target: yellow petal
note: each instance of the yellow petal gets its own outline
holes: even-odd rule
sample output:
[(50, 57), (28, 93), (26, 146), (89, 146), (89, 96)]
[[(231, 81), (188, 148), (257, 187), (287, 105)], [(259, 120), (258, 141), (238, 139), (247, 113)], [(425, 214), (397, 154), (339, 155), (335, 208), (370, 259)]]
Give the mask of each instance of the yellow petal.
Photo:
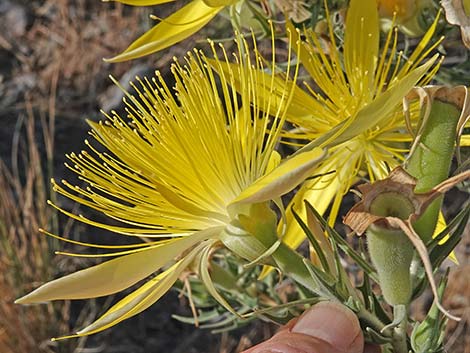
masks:
[(461, 135), (460, 142), (460, 146), (462, 146), (466, 147), (470, 146), (470, 135), (463, 135), (462, 137)]
[(134, 284), (158, 270), (171, 260), (195, 244), (213, 236), (221, 231), (222, 227), (214, 227), (162, 245), (152, 246), (147, 250), (124, 256), (84, 269), (47, 283), (25, 296), (17, 300), (16, 303), (23, 304), (28, 304), (61, 299), (83, 299), (103, 296), (118, 292)]
[(298, 154), (286, 160), (270, 173), (260, 178), (243, 191), (231, 204), (242, 203), (258, 203), (274, 199), (289, 192), (306, 179), (311, 174), (313, 169), (317, 166), (326, 154), (325, 150), (320, 148), (316, 148), (307, 152)]
[(273, 151), (270, 157), (266, 171), (266, 173), (269, 173), (279, 166), (281, 162), (282, 157), (281, 156), (277, 151)]
[(121, 300), (112, 307), (104, 314), (90, 325), (79, 331), (74, 335), (61, 338), (78, 337), (94, 334), (109, 328), (145, 310), (159, 300), (172, 286), (176, 281), (182, 272), (190, 263), (208, 244), (202, 243), (193, 250), (181, 260), (154, 278), (153, 278), (136, 290)]
[[(436, 226), (436, 228), (433, 234), (433, 238), (435, 237), (443, 231), (447, 226), (447, 224), (444, 217), (441, 210), (440, 210), (438, 220)], [(453, 251), (449, 254), (449, 258), (455, 263), (458, 264), (458, 259), (457, 259), (454, 251)], [(449, 238), (449, 235), (446, 235), (439, 243), (440, 245), (445, 243)]]
[(101, 0), (104, 2), (110, 2), (115, 1), (113, 2), (118, 2), (129, 5), (138, 6), (151, 6), (176, 1), (174, 0)]
[[(287, 83), (288, 87), (286, 89), (286, 80), (280, 77), (272, 77), (271, 73), (266, 73), (259, 70), (253, 73), (255, 76), (254, 80), (256, 87), (257, 97), (259, 101), (258, 105), (262, 107), (269, 107), (269, 113), (272, 115), (277, 115), (281, 105), (286, 103), (285, 92), (289, 92), (293, 89), (293, 94), (292, 99), (289, 105), (286, 109), (286, 115), (287, 119), (292, 119), (312, 116), (311, 110), (322, 109), (322, 105), (315, 99), (292, 82)], [(230, 77), (231, 73), (239, 71), (237, 64), (218, 61), (211, 59), (206, 60), (216, 72), (222, 71), (225, 76)], [(234, 80), (234, 87), (239, 93), (241, 90), (241, 78), (235, 75)]]
[(335, 126), (332, 130), (321, 137), (311, 142), (302, 148), (300, 152), (320, 146), (332, 147), (355, 137), (367, 130), (376, 126), (383, 120), (390, 116), (391, 112), (399, 106), (405, 96), (426, 73), (436, 60), (438, 56), (437, 54), (427, 62), (414, 70), (398, 81), (390, 88), (385, 92), (377, 97), (374, 101), (367, 105), (356, 114), (352, 116), (345, 121)]
[(185, 39), (195, 33), (211, 20), (224, 7), (211, 7), (206, 5), (203, 0), (194, 0), (159, 23), (135, 41), (122, 53), (112, 58), (105, 60), (109, 62), (120, 62), (140, 57), (151, 54), (163, 49), (171, 46)]
[(379, 21), (376, 0), (352, 0), (348, 8), (344, 44), (344, 61), (345, 69), (350, 85), (351, 92), (355, 96), (362, 96), (372, 94), (371, 90), (374, 82), (375, 72), (379, 50)]
[[(297, 193), (287, 208), (286, 214), (288, 227), (285, 235), (282, 241), (291, 248), (296, 249), (304, 240), (306, 236), (301, 228), (294, 218), (292, 212), (292, 208), (307, 224), (307, 212), (304, 200), (309, 202), (322, 215), (327, 209), (340, 188), (341, 180), (334, 174), (332, 174), (306, 181)], [(332, 166), (328, 165), (315, 170), (318, 173), (325, 173), (332, 170)]]

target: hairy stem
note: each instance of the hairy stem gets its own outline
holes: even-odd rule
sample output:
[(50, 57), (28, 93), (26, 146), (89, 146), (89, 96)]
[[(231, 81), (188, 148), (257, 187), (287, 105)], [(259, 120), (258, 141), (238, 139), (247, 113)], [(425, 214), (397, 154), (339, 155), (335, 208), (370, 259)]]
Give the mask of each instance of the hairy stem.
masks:
[[(394, 348), (394, 353), (408, 353), (409, 351), (407, 341), (407, 329), (408, 325), (407, 314), (403, 315), (403, 319), (398, 326), (393, 329), (392, 342), (392, 344)], [(396, 314), (394, 311), (394, 315)]]

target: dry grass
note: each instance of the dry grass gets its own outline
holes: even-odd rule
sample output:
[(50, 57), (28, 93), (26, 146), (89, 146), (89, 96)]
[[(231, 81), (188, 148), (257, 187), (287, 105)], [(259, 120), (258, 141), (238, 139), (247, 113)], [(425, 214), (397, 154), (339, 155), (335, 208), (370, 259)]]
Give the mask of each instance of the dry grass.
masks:
[[(0, 279), (0, 350), (5, 353), (33, 352), (54, 352), (47, 339), (56, 330), (67, 330), (68, 310), (66, 306), (59, 312), (51, 305), (26, 308), (12, 304), (13, 300), (39, 284), (52, 278), (55, 263), (51, 256), (53, 244), (49, 239), (38, 234), (38, 229), (50, 226), (53, 221), (52, 210), (45, 205), (48, 194), (42, 164), (42, 160), (36, 142), (34, 116), (29, 108), (30, 113), (27, 117), (21, 116), (14, 136), (12, 168), (8, 168), (4, 163), (0, 162), (0, 242), (0, 270), (3, 275)], [(61, 319), (53, 321), (51, 317)]]
[[(89, 309), (76, 317), (70, 318), (70, 304), (33, 306), (25, 307), (13, 304), (14, 299), (26, 293), (39, 285), (57, 276), (59, 272), (70, 272), (76, 267), (72, 261), (58, 259), (52, 254), (57, 248), (54, 240), (38, 233), (38, 228), (44, 228), (57, 233), (59, 228), (56, 215), (46, 202), (50, 195), (49, 179), (53, 174), (54, 165), (56, 116), (62, 119), (81, 119), (85, 113), (83, 107), (95, 110), (97, 92), (102, 90), (110, 83), (106, 78), (109, 73), (101, 59), (119, 52), (140, 32), (144, 11), (140, 9), (127, 10), (121, 5), (104, 4), (95, 1), (49, 0), (31, 3), (35, 19), (26, 32), (14, 38), (0, 36), (0, 46), (12, 54), (16, 60), (11, 77), (12, 82), (29, 76), (32, 82), (8, 108), (18, 117), (11, 144), (11, 164), (0, 160), (0, 281), (0, 353), (43, 353), (80, 351), (84, 344), (84, 340), (70, 340), (60, 344), (51, 342), (48, 338), (74, 330), (69, 326), (72, 319), (78, 326), (89, 319)], [(118, 77), (133, 65), (129, 63), (113, 66), (113, 73)], [(61, 224), (62, 235), (67, 226)]]
[(447, 329), (446, 351), (456, 353), (470, 353), (470, 225), (467, 225), (463, 239), (456, 250), (456, 254), (459, 261), (459, 266), (454, 267), (450, 273), (448, 285), (444, 302), (445, 307), (451, 309), (453, 313), (462, 318), (460, 322), (449, 321)]

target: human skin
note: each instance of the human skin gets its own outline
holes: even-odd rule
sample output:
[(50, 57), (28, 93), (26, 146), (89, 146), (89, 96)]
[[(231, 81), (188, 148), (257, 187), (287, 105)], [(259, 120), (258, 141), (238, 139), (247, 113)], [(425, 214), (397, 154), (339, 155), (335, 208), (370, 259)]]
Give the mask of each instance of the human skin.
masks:
[(298, 318), (292, 320), (278, 331), (272, 338), (253, 347), (241, 353), (380, 353), (380, 348), (375, 346), (364, 345), (364, 340), (361, 328), (358, 320), (355, 314), (350, 310), (344, 306), (338, 303), (328, 302), (320, 302), (305, 312)]

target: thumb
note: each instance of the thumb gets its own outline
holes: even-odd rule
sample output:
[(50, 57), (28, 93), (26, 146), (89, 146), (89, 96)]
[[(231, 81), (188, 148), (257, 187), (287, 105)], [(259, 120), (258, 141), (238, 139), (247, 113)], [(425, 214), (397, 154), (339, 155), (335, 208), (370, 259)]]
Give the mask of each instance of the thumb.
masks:
[(294, 319), (270, 339), (244, 352), (245, 353), (364, 353), (364, 341), (361, 329), (357, 318), (353, 312), (341, 304), (330, 302), (320, 302), (302, 314), (298, 319)]

